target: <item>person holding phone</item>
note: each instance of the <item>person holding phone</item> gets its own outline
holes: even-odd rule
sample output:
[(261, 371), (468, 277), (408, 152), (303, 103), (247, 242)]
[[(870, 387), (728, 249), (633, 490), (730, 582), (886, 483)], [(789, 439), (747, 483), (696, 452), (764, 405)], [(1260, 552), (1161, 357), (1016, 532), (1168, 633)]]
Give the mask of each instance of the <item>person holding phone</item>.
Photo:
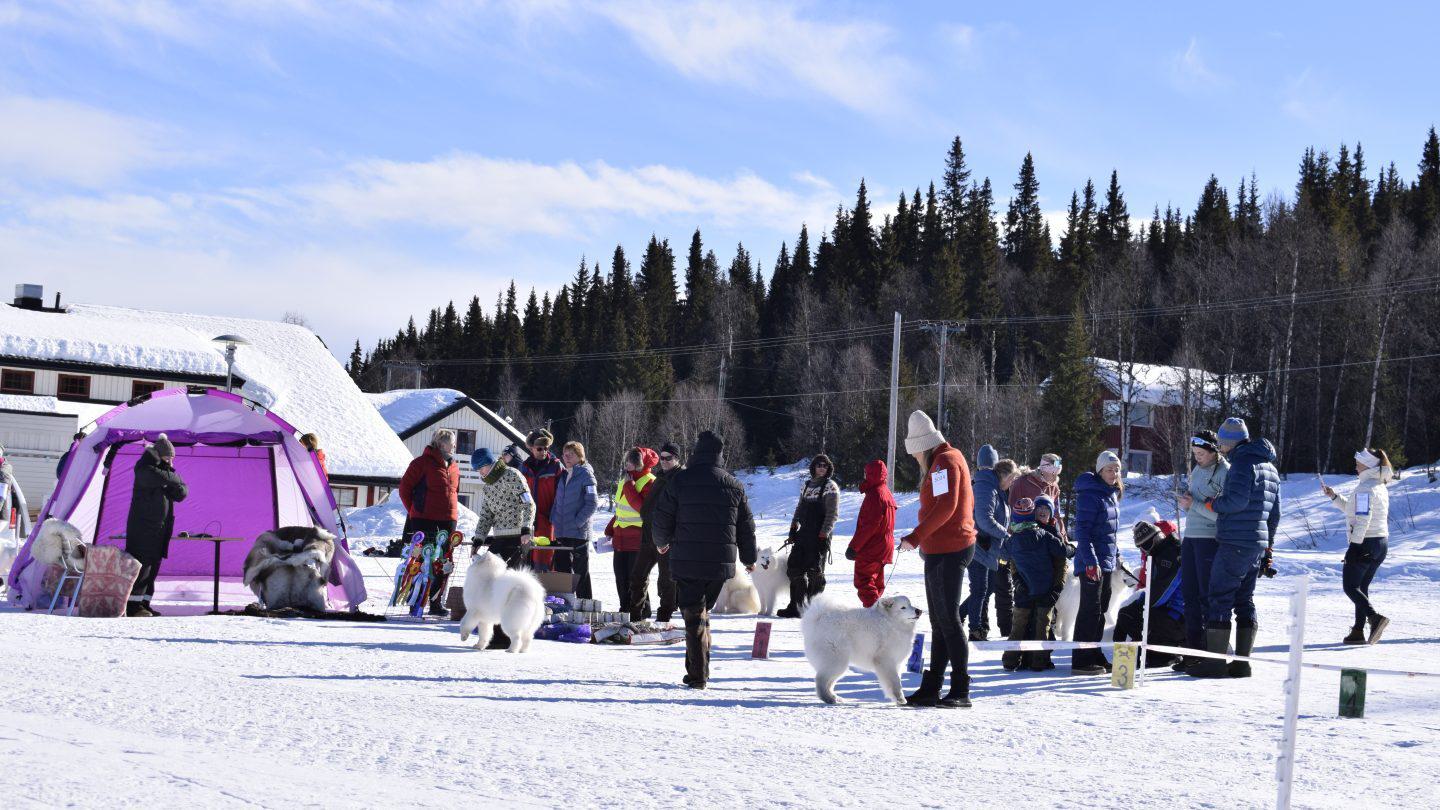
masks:
[[(1389, 624), (1389, 619), (1377, 612), (1370, 601), (1368, 593), (1369, 586), (1387, 554), (1388, 532), (1388, 493), (1386, 485), (1393, 475), (1393, 469), (1384, 450), (1365, 448), (1355, 454), (1356, 469), (1359, 480), (1355, 490), (1348, 498), (1322, 482), (1321, 491), (1346, 515), (1348, 541), (1342, 572), (1343, 589), (1355, 606), (1355, 619), (1351, 631), (1342, 641), (1346, 644), (1376, 644)], [(1367, 621), (1370, 627), (1368, 637), (1365, 632)]]
[[(1228, 460), (1220, 453), (1217, 434), (1212, 430), (1202, 429), (1194, 432), (1190, 439), (1193, 465), (1187, 477), (1187, 491), (1178, 497), (1178, 503), (1186, 516), (1181, 553), (1181, 582), (1184, 607), (1185, 647), (1202, 651), (1205, 647), (1205, 616), (1207, 585), (1217, 548), (1216, 514), (1205, 507), (1206, 501), (1222, 495), (1230, 466)], [(1175, 671), (1183, 671), (1191, 660), (1183, 658), (1174, 665)]]

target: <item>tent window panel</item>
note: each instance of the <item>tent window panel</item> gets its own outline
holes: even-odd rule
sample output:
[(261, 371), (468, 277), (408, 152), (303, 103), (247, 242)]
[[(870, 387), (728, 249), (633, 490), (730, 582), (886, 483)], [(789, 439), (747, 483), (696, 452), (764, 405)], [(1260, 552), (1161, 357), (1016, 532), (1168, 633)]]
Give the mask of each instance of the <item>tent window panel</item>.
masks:
[(33, 371), (9, 369), (0, 370), (0, 393), (13, 394), (35, 394), (35, 375)]

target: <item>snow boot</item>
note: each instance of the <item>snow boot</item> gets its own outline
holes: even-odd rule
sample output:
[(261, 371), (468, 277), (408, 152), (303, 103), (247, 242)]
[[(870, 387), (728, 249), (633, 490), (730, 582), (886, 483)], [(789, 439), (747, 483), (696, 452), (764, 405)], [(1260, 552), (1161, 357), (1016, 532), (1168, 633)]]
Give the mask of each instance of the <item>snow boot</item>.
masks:
[[(1186, 674), (1192, 677), (1203, 678), (1219, 678), (1228, 677), (1229, 673), (1226, 662), (1224, 658), (1210, 658), (1196, 658), (1192, 664), (1186, 669)], [(1211, 626), (1206, 628), (1206, 651), (1220, 655), (1226, 654), (1229, 645), (1230, 631), (1229, 626)]]
[(921, 683), (917, 691), (906, 697), (907, 706), (920, 708), (925, 707), (936, 707), (939, 703), (939, 692), (944, 672), (931, 669), (926, 669), (923, 674)]
[(970, 677), (967, 675), (952, 673), (950, 689), (945, 696), (939, 699), (938, 706), (946, 708), (968, 708), (972, 706), (969, 696)]
[(1362, 621), (1353, 626), (1348, 634), (1342, 641), (1343, 644), (1352, 645), (1366, 645), (1368, 641), (1365, 629), (1365, 622)]
[(1367, 643), (1373, 645), (1379, 642), (1385, 630), (1390, 622), (1389, 618), (1376, 614), (1369, 618), (1370, 626), (1370, 632)]
[(507, 634), (502, 630), (500, 625), (496, 624), (494, 627), (492, 638), (486, 648), (488, 650), (507, 649), (510, 647), (511, 641)]
[[(1017, 641), (1023, 638), (1030, 626), (1032, 613), (1032, 609), (1027, 607), (1016, 607), (1013, 611), (1011, 630), (1007, 638), (1012, 641)], [(1002, 658), (1002, 666), (1007, 671), (1014, 671), (1022, 667), (1024, 660), (1030, 655), (1017, 650), (1011, 650), (1003, 653)]]
[(705, 689), (709, 678), (710, 638), (708, 612), (703, 607), (682, 609), (686, 632), (686, 651), (685, 655), (686, 675), (683, 681), (685, 685), (693, 689)]
[(155, 609), (149, 601), (143, 603), (142, 607), (146, 615), (150, 617), (156, 617), (164, 615)]
[(805, 576), (790, 577), (790, 604), (779, 610), (776, 615), (781, 618), (801, 618), (803, 608), (808, 596), (808, 586)]
[[(1235, 631), (1235, 655), (1247, 657), (1252, 654), (1257, 628), (1256, 624), (1237, 625)], [(1229, 676), (1233, 678), (1249, 678), (1252, 674), (1250, 661), (1230, 661), (1227, 668)]]

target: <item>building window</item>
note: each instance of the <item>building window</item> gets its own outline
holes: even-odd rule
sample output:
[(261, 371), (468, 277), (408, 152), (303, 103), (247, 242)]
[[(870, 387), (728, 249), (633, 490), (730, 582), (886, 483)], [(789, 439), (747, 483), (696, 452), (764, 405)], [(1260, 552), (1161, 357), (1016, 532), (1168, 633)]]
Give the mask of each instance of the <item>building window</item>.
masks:
[(457, 455), (464, 456), (468, 456), (475, 451), (476, 431), (472, 430), (456, 430), (457, 444), (456, 451)]
[(1129, 454), (1129, 461), (1127, 465), (1127, 472), (1136, 473), (1146, 475), (1151, 475), (1152, 466), (1152, 453), (1148, 451), (1131, 450)]
[(34, 372), (8, 369), (4, 369), (0, 374), (0, 393), (13, 394), (34, 394)]
[(164, 383), (139, 380), (134, 380), (132, 383), (132, 392), (131, 399), (138, 398), (164, 389)]
[[(1152, 427), (1152, 410), (1150, 405), (1139, 403), (1132, 403), (1129, 408), (1129, 420), (1131, 427)], [(1122, 419), (1122, 402), (1118, 400), (1104, 400), (1103, 407), (1105, 426), (1120, 426)]]
[(57, 397), (63, 399), (86, 399), (90, 398), (91, 378), (87, 375), (58, 374)]
[(332, 487), (332, 492), (334, 495), (338, 506), (344, 508), (349, 508), (357, 506), (358, 500), (358, 488), (354, 487)]
[(469, 493), (462, 493), (457, 493), (457, 498), (458, 504), (468, 509), (472, 508), (472, 495)]
[(375, 487), (374, 492), (375, 498), (374, 503), (383, 503), (388, 500), (391, 493), (391, 488), (382, 486), (380, 487)]

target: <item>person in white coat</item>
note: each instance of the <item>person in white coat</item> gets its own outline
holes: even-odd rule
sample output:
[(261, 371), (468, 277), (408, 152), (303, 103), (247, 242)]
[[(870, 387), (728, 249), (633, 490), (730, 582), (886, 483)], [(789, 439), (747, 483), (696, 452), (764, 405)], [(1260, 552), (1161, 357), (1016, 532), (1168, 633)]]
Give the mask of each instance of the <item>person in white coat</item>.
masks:
[[(1347, 516), (1348, 544), (1342, 571), (1343, 590), (1355, 605), (1355, 620), (1349, 635), (1343, 641), (1347, 644), (1376, 644), (1389, 624), (1389, 619), (1377, 612), (1371, 603), (1368, 592), (1370, 584), (1387, 554), (1389, 497), (1386, 485), (1393, 475), (1393, 469), (1384, 451), (1377, 449), (1363, 449), (1355, 454), (1358, 484), (1348, 498), (1322, 482), (1322, 491)], [(1368, 637), (1365, 632), (1367, 621), (1369, 625)]]

